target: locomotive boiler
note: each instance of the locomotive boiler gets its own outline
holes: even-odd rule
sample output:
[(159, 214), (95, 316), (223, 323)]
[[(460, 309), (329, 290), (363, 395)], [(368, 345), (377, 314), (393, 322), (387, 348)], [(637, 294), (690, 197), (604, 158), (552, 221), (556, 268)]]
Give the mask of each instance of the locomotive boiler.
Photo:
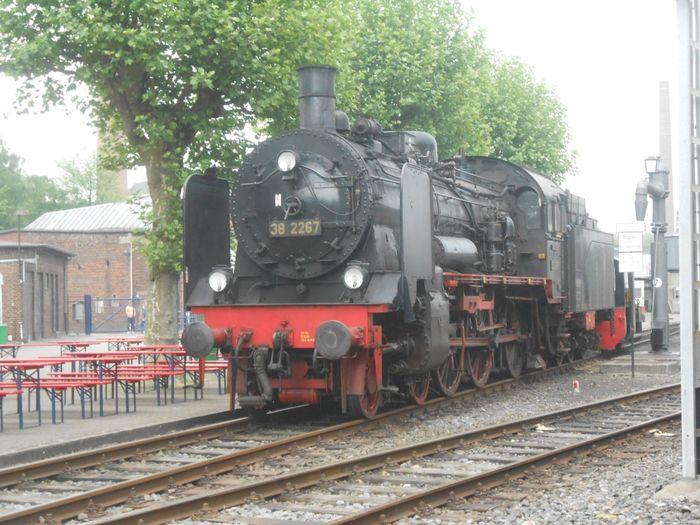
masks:
[[(465, 378), (482, 387), (494, 371), (516, 376), (523, 370), (569, 359), (592, 347), (614, 348), (628, 333), (622, 276), (615, 272), (612, 237), (600, 231), (586, 213), (584, 202), (535, 172), (498, 159), (460, 156), (440, 162), (435, 138), (422, 131), (384, 131), (374, 119), (363, 117), (350, 126), (348, 116), (335, 108), (335, 69), (324, 65), (299, 68), (300, 128), (269, 137), (247, 156), (232, 187), (211, 170), (187, 180), (184, 191), (185, 302), (197, 320), (186, 327), (181, 340), (188, 354), (199, 358), (215, 348), (229, 357), (237, 403), (251, 412), (263, 412), (278, 405), (336, 403), (341, 411), (372, 418), (385, 399), (401, 398), (423, 403), (431, 389), (452, 396)], [(235, 267), (231, 264), (231, 221), (235, 228)]]

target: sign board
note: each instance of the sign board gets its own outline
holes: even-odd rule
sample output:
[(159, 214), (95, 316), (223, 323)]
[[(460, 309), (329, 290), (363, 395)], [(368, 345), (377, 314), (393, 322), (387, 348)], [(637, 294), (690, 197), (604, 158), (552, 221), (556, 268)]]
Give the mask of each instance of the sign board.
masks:
[(642, 234), (641, 232), (620, 232), (617, 234), (618, 238), (618, 244), (619, 252), (637, 252), (641, 253), (643, 251)]
[(619, 271), (624, 272), (633, 272), (637, 278), (648, 276), (649, 272), (647, 271), (645, 257), (643, 253), (643, 233), (645, 229), (645, 223), (640, 221), (631, 223), (618, 223), (616, 226), (618, 247)]
[(643, 254), (640, 252), (619, 252), (619, 271), (624, 272), (633, 272), (637, 278), (647, 275), (645, 268), (645, 263)]

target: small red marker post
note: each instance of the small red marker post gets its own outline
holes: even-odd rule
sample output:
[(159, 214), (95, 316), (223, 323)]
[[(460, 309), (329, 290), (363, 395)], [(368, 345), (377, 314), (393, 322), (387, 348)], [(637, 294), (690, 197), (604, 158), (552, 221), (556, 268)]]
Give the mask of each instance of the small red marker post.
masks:
[(579, 380), (575, 379), (574, 379), (572, 383), (574, 393), (579, 393), (580, 391), (580, 384)]

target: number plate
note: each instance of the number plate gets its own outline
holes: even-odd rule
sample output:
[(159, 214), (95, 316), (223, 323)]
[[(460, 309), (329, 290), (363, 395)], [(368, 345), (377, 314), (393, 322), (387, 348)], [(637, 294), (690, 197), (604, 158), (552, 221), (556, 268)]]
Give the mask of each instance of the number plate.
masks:
[(290, 221), (274, 220), (269, 222), (269, 233), (270, 237), (288, 237), (311, 236), (321, 235), (321, 223), (320, 219), (313, 219), (309, 220), (300, 220)]

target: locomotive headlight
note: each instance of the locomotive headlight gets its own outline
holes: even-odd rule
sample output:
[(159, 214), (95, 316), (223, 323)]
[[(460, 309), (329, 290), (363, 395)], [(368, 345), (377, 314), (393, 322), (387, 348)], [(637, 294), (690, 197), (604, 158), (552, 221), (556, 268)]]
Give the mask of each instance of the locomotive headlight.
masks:
[(209, 285), (211, 289), (215, 292), (222, 292), (226, 290), (229, 286), (232, 280), (230, 270), (226, 269), (214, 269), (210, 274), (208, 280)]
[(277, 164), (280, 171), (287, 173), (291, 171), (296, 167), (299, 162), (300, 158), (298, 153), (294, 151), (286, 150), (280, 153), (277, 159)]
[(367, 282), (368, 274), (366, 268), (357, 264), (352, 264), (347, 267), (343, 277), (344, 283), (347, 288), (351, 290), (356, 290), (362, 287)]

